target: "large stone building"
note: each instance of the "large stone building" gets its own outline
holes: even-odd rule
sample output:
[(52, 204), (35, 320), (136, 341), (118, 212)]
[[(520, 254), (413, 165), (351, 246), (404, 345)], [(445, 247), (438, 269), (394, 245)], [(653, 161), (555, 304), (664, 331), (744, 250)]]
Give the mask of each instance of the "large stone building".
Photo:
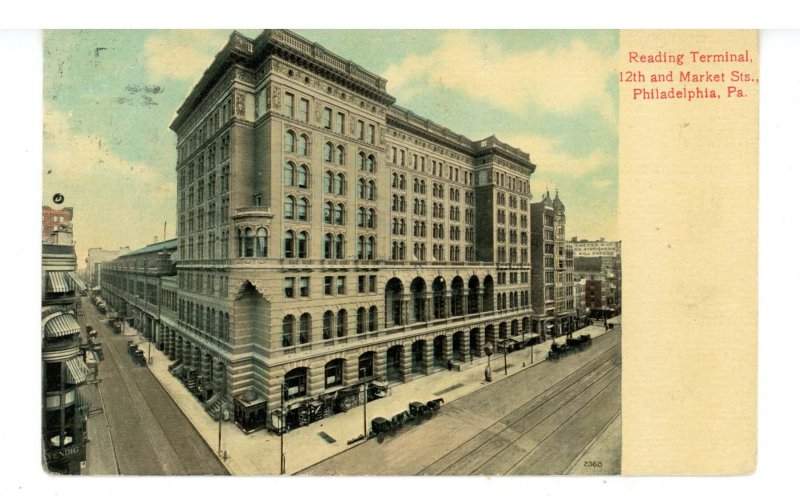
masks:
[(55, 243), (50, 239), (58, 232), (63, 232), (67, 229), (71, 230), (73, 211), (73, 207), (66, 207), (62, 209), (54, 209), (47, 205), (42, 205), (42, 237), (43, 243)]
[(531, 204), (531, 231), (530, 235), (532, 272), (530, 283), (535, 330), (544, 338), (560, 335), (574, 329), (576, 312), (575, 308), (573, 270), (573, 252), (565, 242), (566, 222), (566, 209), (557, 192), (553, 200), (548, 190), (540, 202)]
[(621, 241), (607, 241), (603, 238), (596, 240), (579, 240), (575, 237), (567, 244), (573, 249), (575, 262), (575, 275), (578, 280), (583, 279), (601, 281), (601, 285), (593, 284), (597, 298), (596, 302), (603, 302), (590, 305), (587, 299), (587, 309), (595, 308), (596, 310), (605, 307), (608, 313), (617, 313), (621, 312), (622, 296), (622, 280)]
[(234, 405), (237, 421), (246, 431), (256, 427), (285, 400), (289, 412), (302, 402), (324, 402), (366, 377), (404, 381), (482, 356), (485, 345), (531, 331), (528, 183), (535, 166), (527, 153), (489, 137), (475, 142), (396, 105), (384, 79), (291, 32), (268, 29), (253, 40), (234, 32), (177, 112), (171, 127), (177, 135), (178, 249), (175, 323), (162, 329), (165, 349), (176, 365), (198, 370), (211, 398), (221, 395)]
[(85, 279), (88, 285), (93, 289), (100, 284), (100, 273), (102, 264), (116, 258), (129, 252), (131, 248), (127, 247), (122, 247), (117, 250), (107, 250), (100, 248), (90, 248), (85, 259), (86, 265)]
[[(50, 472), (66, 474), (79, 474), (86, 459), (85, 443), (86, 416), (90, 403), (79, 387), (88, 381), (90, 372), (84, 361), (81, 343), (81, 329), (77, 321), (78, 300), (76, 291), (84, 287), (82, 282), (75, 274), (77, 259), (73, 242), (71, 222), (57, 221), (54, 231), (52, 225), (42, 228), (49, 234), (42, 246), (42, 273), (41, 277), (42, 325), (41, 329), (42, 349), (42, 438), (44, 465)], [(71, 219), (72, 208), (68, 208), (69, 214)]]

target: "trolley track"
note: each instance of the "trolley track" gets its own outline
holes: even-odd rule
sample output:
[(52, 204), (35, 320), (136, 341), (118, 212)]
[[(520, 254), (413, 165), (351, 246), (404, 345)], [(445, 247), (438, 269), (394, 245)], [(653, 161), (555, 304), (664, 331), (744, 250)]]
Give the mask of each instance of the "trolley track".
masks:
[[(612, 349), (604, 352), (530, 400), (521, 405), (499, 420), (490, 425), (421, 470), (418, 474), (442, 475), (447, 474), (496, 474), (500, 471), (485, 470), (492, 462), (505, 453), (520, 449), (519, 444), (530, 433), (591, 389), (605, 388), (619, 379), (618, 368), (615, 364), (620, 355), (617, 350)], [(532, 415), (544, 413), (543, 417), (531, 425)], [(558, 428), (570, 419), (559, 424)]]

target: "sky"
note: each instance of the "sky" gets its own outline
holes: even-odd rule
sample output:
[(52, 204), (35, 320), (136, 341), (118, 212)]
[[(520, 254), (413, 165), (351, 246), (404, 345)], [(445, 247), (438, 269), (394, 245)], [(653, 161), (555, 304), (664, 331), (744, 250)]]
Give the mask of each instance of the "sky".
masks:
[[(617, 31), (479, 30), (295, 30), (298, 34), (387, 79), (387, 91), (397, 99), (397, 104), (475, 141), (491, 135), (528, 153), (537, 166), (530, 183), (533, 199), (538, 201), (548, 188), (552, 196), (557, 189), (566, 207), (568, 237), (617, 239), (618, 143)], [(229, 37), (231, 30), (183, 30), (161, 31), (131, 30), (59, 30), (44, 32), (44, 47), (42, 204), (55, 207), (51, 198), (58, 192), (66, 197), (62, 206), (74, 207), (74, 235), (79, 266), (83, 266), (88, 248), (116, 249), (125, 245), (135, 249), (163, 238), (165, 221), (167, 239), (175, 236), (176, 176), (175, 134), (168, 128), (177, 110)], [(239, 30), (253, 39), (260, 30)]]

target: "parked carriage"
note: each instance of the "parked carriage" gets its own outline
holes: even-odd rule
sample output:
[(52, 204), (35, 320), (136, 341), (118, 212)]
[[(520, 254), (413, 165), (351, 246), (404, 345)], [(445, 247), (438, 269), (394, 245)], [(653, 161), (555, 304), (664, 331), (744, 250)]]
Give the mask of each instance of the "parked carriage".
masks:
[(583, 334), (576, 338), (567, 338), (565, 344), (558, 344), (554, 342), (552, 343), (550, 351), (548, 353), (547, 359), (553, 361), (558, 360), (565, 355), (581, 351), (590, 346), (592, 342), (590, 334)]
[(385, 435), (393, 435), (400, 431), (404, 426), (410, 423), (418, 424), (425, 420), (430, 419), (440, 408), (444, 402), (444, 398), (437, 398), (424, 403), (417, 401), (409, 403), (408, 410), (399, 413), (393, 416), (390, 420), (383, 417), (377, 417), (372, 420), (372, 430), (369, 437), (376, 437), (378, 442), (381, 443), (385, 440)]

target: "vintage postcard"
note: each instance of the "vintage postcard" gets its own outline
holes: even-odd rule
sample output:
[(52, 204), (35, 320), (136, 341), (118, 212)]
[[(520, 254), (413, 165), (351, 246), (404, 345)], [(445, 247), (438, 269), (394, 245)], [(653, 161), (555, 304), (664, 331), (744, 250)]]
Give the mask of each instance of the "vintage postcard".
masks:
[(630, 475), (745, 474), (755, 470), (757, 299), (732, 297), (757, 283), (759, 49), (756, 31), (480, 30), (189, 30), (185, 31), (53, 30), (44, 32), (44, 127), (42, 177), (42, 466), (52, 474), (314, 476), (349, 475)]

